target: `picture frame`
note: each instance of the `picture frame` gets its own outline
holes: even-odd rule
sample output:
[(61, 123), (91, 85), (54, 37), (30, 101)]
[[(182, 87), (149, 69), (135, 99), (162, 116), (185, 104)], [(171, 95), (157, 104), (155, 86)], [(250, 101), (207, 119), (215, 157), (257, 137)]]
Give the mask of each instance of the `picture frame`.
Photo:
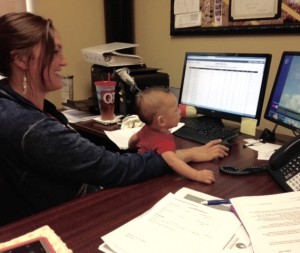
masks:
[(275, 34), (300, 33), (300, 0), (242, 0), (171, 0), (170, 36), (191, 35), (218, 35), (241, 34)]

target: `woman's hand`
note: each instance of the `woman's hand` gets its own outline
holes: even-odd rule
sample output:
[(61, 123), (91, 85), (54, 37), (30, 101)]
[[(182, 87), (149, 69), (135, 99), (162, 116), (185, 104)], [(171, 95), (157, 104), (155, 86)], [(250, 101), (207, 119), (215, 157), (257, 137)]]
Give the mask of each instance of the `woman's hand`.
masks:
[(223, 140), (217, 139), (219, 140), (213, 140), (202, 146), (198, 146), (190, 148), (178, 150), (176, 152), (177, 156), (181, 159), (186, 162), (200, 162), (209, 161), (218, 158), (223, 158), (227, 156), (228, 156), (228, 154), (229, 148), (221, 144)]

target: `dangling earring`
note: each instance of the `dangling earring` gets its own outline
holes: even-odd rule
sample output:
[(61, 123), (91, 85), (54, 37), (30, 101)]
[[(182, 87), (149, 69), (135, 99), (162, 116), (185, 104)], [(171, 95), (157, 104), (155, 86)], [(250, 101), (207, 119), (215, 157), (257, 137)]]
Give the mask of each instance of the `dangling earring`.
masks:
[(27, 78), (25, 74), (24, 73), (23, 80), (23, 94), (24, 96), (27, 92)]

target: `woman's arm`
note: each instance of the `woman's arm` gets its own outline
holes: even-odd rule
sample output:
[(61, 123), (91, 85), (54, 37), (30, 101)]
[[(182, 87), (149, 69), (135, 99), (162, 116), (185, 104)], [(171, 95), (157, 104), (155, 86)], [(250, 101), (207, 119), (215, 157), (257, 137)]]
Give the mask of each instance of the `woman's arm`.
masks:
[(176, 150), (176, 154), (179, 158), (185, 162), (200, 162), (209, 161), (218, 158), (223, 158), (229, 155), (228, 154), (229, 149), (225, 146), (221, 145), (222, 141), (223, 140), (215, 140), (208, 142), (206, 145), (183, 149)]
[(171, 171), (161, 156), (152, 151), (145, 154), (127, 153), (121, 154), (116, 152), (114, 153), (106, 150), (104, 146), (98, 146), (84, 138), (74, 131), (65, 127), (55, 120), (50, 118), (46, 118), (33, 125), (22, 139), (23, 155), (26, 165), (39, 174), (48, 175), (59, 180), (65, 180), (66, 183), (83, 182), (90, 184), (99, 185), (106, 187), (125, 185), (143, 181), (148, 179), (162, 175)]

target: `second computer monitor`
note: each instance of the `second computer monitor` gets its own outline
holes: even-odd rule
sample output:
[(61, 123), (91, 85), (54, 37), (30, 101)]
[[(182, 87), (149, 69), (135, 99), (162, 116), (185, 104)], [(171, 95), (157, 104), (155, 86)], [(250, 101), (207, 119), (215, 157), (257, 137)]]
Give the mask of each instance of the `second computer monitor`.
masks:
[(198, 114), (206, 116), (240, 122), (243, 117), (257, 119), (257, 125), (259, 124), (268, 77), (271, 58), (270, 54), (222, 53), (215, 53), (187, 52), (185, 56), (180, 95), (179, 100), (180, 103), (196, 107)]
[(300, 131), (300, 64), (300, 51), (296, 52), (291, 52), (287, 51), (282, 53), (281, 59), (268, 103), (265, 113), (265, 118), (275, 123), (282, 126), (292, 130)]

